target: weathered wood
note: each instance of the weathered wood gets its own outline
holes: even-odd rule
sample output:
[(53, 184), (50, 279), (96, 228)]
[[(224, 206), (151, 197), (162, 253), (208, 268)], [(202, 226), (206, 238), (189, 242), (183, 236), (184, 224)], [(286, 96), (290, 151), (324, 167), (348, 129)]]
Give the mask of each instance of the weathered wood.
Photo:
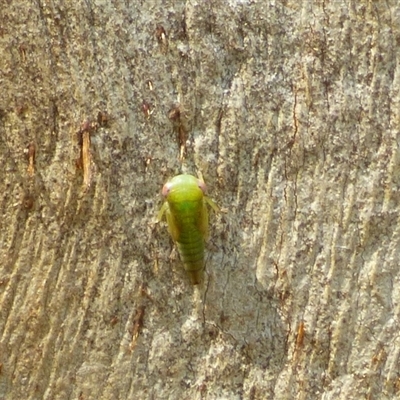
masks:
[[(397, 2), (332, 1), (318, 2), (275, 1), (35, 2), (14, 0), (0, 6), (0, 216), (0, 399), (393, 399), (399, 389), (399, 179), (399, 69), (400, 7)], [(212, 218), (207, 254), (207, 282), (202, 288), (191, 286), (163, 226), (156, 223), (162, 184), (178, 172), (203, 173), (209, 192), (223, 210)]]

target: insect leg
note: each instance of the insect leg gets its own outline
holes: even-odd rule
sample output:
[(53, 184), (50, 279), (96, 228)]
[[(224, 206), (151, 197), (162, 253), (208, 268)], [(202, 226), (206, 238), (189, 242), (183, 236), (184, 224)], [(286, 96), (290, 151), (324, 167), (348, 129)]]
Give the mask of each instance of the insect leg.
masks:
[(168, 204), (169, 203), (165, 202), (159, 211), (157, 215), (157, 220), (160, 221), (161, 221), (164, 214), (169, 207), (168, 208)]
[(208, 210), (206, 205), (204, 201), (203, 204), (199, 218), (198, 227), (203, 236), (203, 237), (205, 241), (208, 237)]
[(170, 211), (168, 207), (166, 210), (166, 217), (168, 226), (168, 230), (170, 234), (175, 242), (178, 241), (179, 237), (180, 237), (180, 232), (178, 227), (175, 221), (175, 219), (173, 215)]
[(215, 202), (210, 198), (206, 196), (204, 196), (204, 201), (208, 203), (207, 204), (216, 212), (219, 212), (219, 208)]

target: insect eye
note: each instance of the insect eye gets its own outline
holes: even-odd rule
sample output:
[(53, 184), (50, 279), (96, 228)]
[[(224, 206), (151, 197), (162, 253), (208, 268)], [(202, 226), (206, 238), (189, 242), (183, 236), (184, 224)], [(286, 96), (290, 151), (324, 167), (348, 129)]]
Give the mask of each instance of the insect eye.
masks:
[(167, 197), (170, 191), (171, 187), (172, 186), (168, 183), (167, 183), (163, 186), (162, 191), (162, 195), (165, 197)]
[(198, 187), (203, 191), (201, 192), (206, 193), (207, 189), (205, 182), (204, 182), (200, 180), (198, 180)]

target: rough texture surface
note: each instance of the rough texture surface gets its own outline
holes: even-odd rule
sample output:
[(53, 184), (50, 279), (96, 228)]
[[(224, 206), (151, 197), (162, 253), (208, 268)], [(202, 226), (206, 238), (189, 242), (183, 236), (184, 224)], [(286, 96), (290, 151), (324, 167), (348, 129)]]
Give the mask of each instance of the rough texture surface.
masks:
[[(274, 1), (118, 1), (36, 2), (13, 0), (0, 6), (0, 211), (0, 399), (393, 399), (400, 388), (399, 360), (400, 236), (399, 228), (400, 12), (399, 2), (329, 1), (322, 2)], [(191, 287), (170, 241), (165, 225), (156, 223), (162, 183), (179, 172), (202, 173), (212, 196), (223, 210), (211, 216), (212, 228), (207, 250), (207, 279), (203, 287)], [(169, 110), (179, 102), (181, 110), (168, 118)], [(85, 159), (77, 163), (83, 147)]]

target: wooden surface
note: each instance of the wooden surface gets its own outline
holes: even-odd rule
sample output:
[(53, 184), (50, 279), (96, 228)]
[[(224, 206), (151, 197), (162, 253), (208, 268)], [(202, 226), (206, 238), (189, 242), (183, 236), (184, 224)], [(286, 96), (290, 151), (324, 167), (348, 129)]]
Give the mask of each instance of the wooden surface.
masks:
[[(397, 2), (334, 1), (316, 2), (279, 1), (35, 2), (14, 0), (0, 7), (0, 213), (0, 399), (394, 399), (400, 388), (399, 357), (400, 242), (399, 237), (400, 7)], [(218, 214), (211, 213), (211, 234), (207, 246), (207, 279), (202, 287), (191, 287), (163, 223), (156, 223), (163, 182), (181, 172), (204, 175), (211, 196), (223, 210)]]

